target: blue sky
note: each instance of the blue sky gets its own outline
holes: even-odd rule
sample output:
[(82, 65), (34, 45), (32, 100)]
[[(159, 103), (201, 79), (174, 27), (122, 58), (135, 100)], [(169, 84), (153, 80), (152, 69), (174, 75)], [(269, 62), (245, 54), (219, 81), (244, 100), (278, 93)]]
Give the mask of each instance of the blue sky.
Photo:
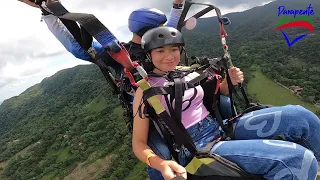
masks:
[[(9, 18), (1, 18), (1, 23), (6, 26), (1, 27), (0, 40), (0, 103), (4, 100), (18, 95), (31, 86), (40, 82), (46, 77), (51, 76), (60, 70), (72, 67), (81, 64), (89, 64), (86, 62), (75, 58), (65, 50), (63, 46), (55, 38), (47, 28), (45, 23), (41, 21), (41, 14), (39, 10), (18, 1), (11, 0), (2, 2), (0, 9), (0, 16)], [(120, 40), (125, 42), (130, 40), (131, 33), (126, 29), (127, 19), (131, 11), (138, 8), (145, 7), (153, 7), (158, 8), (168, 14), (172, 2), (171, 0), (159, 1), (142, 0), (136, 1), (133, 5), (132, 0), (123, 0), (119, 1), (115, 0), (89, 0), (91, 1), (83, 0), (62, 0), (62, 4), (71, 12), (80, 12), (93, 14), (101, 20)], [(219, 7), (223, 14), (241, 11), (270, 2), (272, 0), (242, 0), (236, 1), (224, 0), (209, 0), (200, 2), (211, 2)], [(122, 13), (118, 12), (120, 7)]]

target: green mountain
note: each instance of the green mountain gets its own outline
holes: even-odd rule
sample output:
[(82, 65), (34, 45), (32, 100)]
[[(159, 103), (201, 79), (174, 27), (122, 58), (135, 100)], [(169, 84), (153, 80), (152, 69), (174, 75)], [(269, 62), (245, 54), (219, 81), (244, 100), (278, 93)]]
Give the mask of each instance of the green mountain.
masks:
[[(28, 89), (20, 95), (4, 101), (0, 106), (0, 179), (71, 179), (144, 179), (146, 175), (145, 165), (137, 160), (131, 151), (131, 137), (128, 133), (121, 118), (122, 109), (116, 97), (110, 94), (111, 90), (100, 71), (95, 65), (82, 65), (73, 68), (60, 71), (53, 76), (45, 79), (40, 83)], [(318, 50), (320, 2), (312, 0), (307, 3), (303, 1), (285, 0), (280, 0), (261, 7), (257, 7), (243, 12), (227, 14), (233, 23), (225, 28), (229, 35), (227, 41), (234, 64), (245, 71), (246, 79), (245, 85), (259, 75), (258, 70), (262, 71), (268, 77), (286, 86), (296, 85), (302, 87), (301, 98), (311, 103), (319, 103), (320, 93), (320, 55)], [(311, 2), (315, 12), (314, 23), (315, 33), (304, 38), (289, 48), (281, 32), (275, 30), (277, 26), (278, 16), (277, 17), (278, 6), (285, 5), (287, 9), (305, 9)], [(215, 17), (200, 19), (194, 31), (183, 30), (186, 37), (189, 56), (196, 55), (221, 56), (222, 52), (217, 21)], [(305, 29), (300, 28), (289, 30), (283, 30), (292, 38), (301, 33), (306, 33)], [(250, 98), (256, 98), (253, 94)]]
[[(144, 168), (144, 166), (139, 166), (138, 161), (133, 155), (131, 151), (131, 138), (128, 134), (124, 124), (120, 117), (122, 110), (116, 97), (110, 94), (111, 90), (100, 71), (95, 65), (84, 65), (61, 71), (53, 76), (45, 79), (40, 83), (28, 89), (20, 95), (5, 101), (0, 107), (0, 160), (2, 168), (2, 175), (1, 179), (50, 179), (55, 178), (59, 179), (66, 177), (65, 179), (72, 179), (73, 176), (85, 179), (89, 177), (104, 177), (112, 179), (122, 179), (127, 176), (130, 172), (136, 168)], [(146, 170), (139, 170), (135, 175), (144, 177), (146, 174)]]

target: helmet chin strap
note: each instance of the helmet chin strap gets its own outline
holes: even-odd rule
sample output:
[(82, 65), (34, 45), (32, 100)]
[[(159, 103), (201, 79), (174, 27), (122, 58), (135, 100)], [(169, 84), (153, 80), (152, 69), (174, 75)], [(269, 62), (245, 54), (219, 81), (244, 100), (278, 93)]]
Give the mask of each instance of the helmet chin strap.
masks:
[(160, 69), (155, 66), (155, 68), (162, 72), (166, 73), (164, 74), (170, 73), (168, 71), (164, 71)]
[(152, 61), (150, 56), (148, 55), (150, 54), (147, 54), (147, 58), (153, 65), (156, 69), (160, 71), (166, 73), (164, 74), (170, 73), (168, 71), (164, 71), (154, 65)]

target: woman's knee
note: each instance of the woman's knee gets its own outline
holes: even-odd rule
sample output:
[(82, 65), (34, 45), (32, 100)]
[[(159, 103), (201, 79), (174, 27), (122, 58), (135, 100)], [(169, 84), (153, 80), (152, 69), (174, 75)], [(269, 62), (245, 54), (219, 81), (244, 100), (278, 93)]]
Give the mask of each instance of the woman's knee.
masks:
[(303, 118), (306, 119), (309, 124), (312, 123), (310, 124), (315, 123), (320, 123), (320, 121), (318, 117), (311, 111), (307, 109), (306, 108), (299, 105), (296, 105), (296, 114), (301, 117), (305, 117)]
[(283, 108), (296, 116), (302, 117), (306, 115), (313, 114), (311, 111), (300, 105), (294, 105), (288, 104), (290, 105), (282, 106)]
[(287, 177), (291, 179), (300, 179), (313, 180), (316, 178), (318, 171), (318, 163), (316, 158), (310, 150), (306, 149), (305, 150), (303, 154), (303, 157), (301, 157), (300, 153), (294, 154), (285, 159), (281, 159), (281, 158), (277, 160), (280, 168), (276, 174), (274, 175), (274, 179), (287, 179)]
[[(310, 128), (319, 128), (320, 126), (320, 121), (319, 119), (314, 113), (307, 109), (299, 105), (286, 105), (288, 106), (284, 106), (287, 113), (285, 114), (289, 114), (291, 120), (289, 121), (295, 121), (289, 123), (294, 123), (295, 126), (304, 126)], [(284, 118), (286, 118), (285, 116)]]
[(218, 142), (210, 152), (218, 154), (221, 156), (237, 164), (242, 168), (249, 173), (258, 174), (264, 174), (266, 179), (314, 179), (317, 173), (318, 166), (317, 161), (313, 152), (306, 148), (298, 144), (291, 142), (286, 141), (270, 140), (241, 140), (237, 141)]
[(296, 126), (303, 125), (310, 125), (316, 123), (320, 123), (319, 119), (314, 113), (307, 109), (299, 105), (288, 105), (284, 106), (272, 108), (269, 110), (266, 111), (273, 111), (279, 115), (282, 122), (283, 121), (284, 121), (292, 125), (292, 124)]

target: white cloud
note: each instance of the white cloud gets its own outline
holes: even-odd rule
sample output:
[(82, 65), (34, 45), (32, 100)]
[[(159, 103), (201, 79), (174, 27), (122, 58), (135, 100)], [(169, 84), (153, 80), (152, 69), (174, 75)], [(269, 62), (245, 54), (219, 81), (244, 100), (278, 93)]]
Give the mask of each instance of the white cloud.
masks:
[(8, 64), (4, 69), (0, 75), (1, 78), (0, 83), (0, 101), (17, 95), (21, 93), (32, 85), (39, 83), (46, 77), (49, 77), (53, 75), (58, 71), (64, 69), (73, 67), (80, 64), (91, 64), (85, 61), (80, 61), (76, 59), (70, 54), (63, 54), (65, 55), (60, 55), (53, 59), (46, 59), (48, 60), (41, 59), (44, 61), (38, 62), (41, 60), (26, 62), (26, 63), (15, 66)]

